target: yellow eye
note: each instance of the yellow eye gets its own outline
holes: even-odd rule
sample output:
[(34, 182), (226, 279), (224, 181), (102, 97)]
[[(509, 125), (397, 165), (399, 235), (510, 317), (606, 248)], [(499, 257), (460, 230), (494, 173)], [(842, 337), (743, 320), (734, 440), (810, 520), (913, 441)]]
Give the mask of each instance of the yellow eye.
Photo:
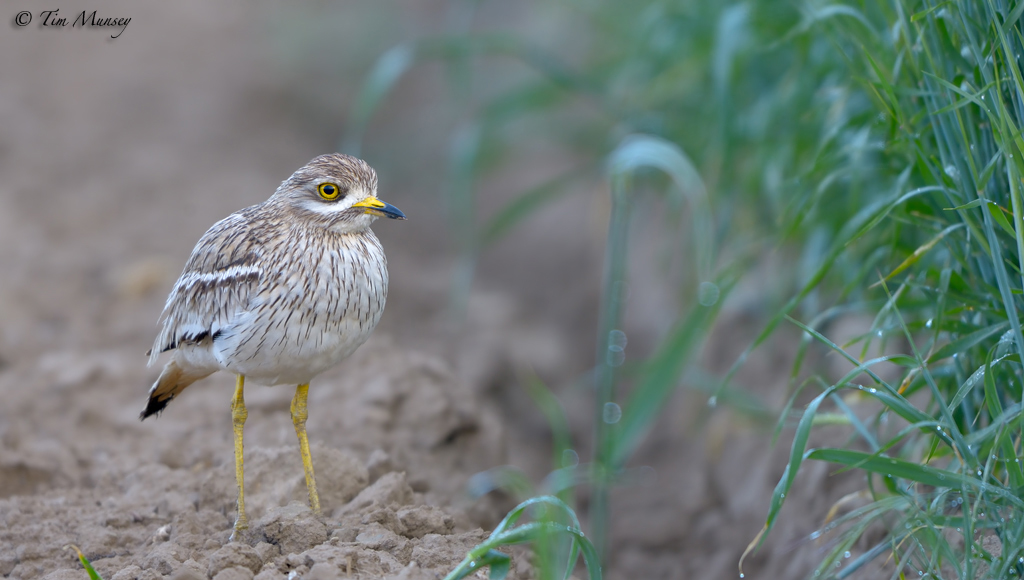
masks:
[(340, 187), (333, 183), (323, 183), (318, 186), (318, 192), (321, 197), (326, 200), (334, 200), (338, 198), (341, 193)]

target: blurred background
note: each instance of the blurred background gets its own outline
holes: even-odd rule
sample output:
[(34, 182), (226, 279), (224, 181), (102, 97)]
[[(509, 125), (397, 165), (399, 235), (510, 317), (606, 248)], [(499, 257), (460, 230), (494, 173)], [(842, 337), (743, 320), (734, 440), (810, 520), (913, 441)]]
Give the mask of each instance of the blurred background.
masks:
[[(38, 5), (6, 3), (1, 16), (9, 22), (0, 35), (0, 481), (4, 498), (103, 485), (99, 472), (125, 473), (154, 460), (185, 472), (203, 462), (226, 471), (231, 462), (226, 407), (231, 377), (214, 377), (192, 390), (159, 421), (140, 426), (135, 418), (155, 371), (144, 362), (164, 298), (196, 240), (215, 220), (267, 198), (275, 187), (311, 157), (341, 150), (364, 158), (380, 175), (379, 197), (402, 208), (409, 221), (378, 223), (392, 278), (388, 306), (371, 348), (431, 360), (421, 372), (446, 378), (465, 394), (470, 418), (461, 432), (488, 441), (440, 471), (416, 459), (416, 452), (358, 440), (360, 430), (344, 431), (346, 439), (329, 440), (364, 457), (382, 445), (411, 478), (435, 491), (434, 502), (465, 513), (460, 526), (490, 526), (517, 500), (542, 492), (562, 492), (582, 516), (584, 531), (597, 524), (607, 531), (607, 577), (716, 578), (737, 576), (737, 560), (763, 526), (774, 486), (787, 468), (788, 431), (772, 444), (774, 426), (790, 395), (791, 366), (802, 334), (785, 324), (765, 340), (758, 335), (801, 290), (794, 316), (817, 314), (822, 261), (836, 266), (830, 296), (857, 293), (848, 286), (864, 274), (856, 255), (828, 254), (849, 217), (891, 190), (894, 174), (870, 132), (885, 123), (854, 74), (847, 43), (819, 24), (837, 14), (819, 3), (642, 1), (101, 2), (88, 7), (132, 21), (115, 40), (107, 30), (42, 27), (10, 21), (19, 10), (38, 11)], [(852, 472), (831, 476), (825, 462), (805, 466), (763, 549), (746, 559), (748, 577), (789, 578), (807, 575), (822, 561), (821, 547), (810, 539), (831, 505), (860, 486)], [(594, 516), (594, 487), (586, 483), (570, 493), (563, 476), (584, 478), (585, 466), (604, 465), (608, 512)], [(331, 439), (322, 422), (333, 413), (341, 424), (359, 412), (317, 408), (310, 418), (310, 439)], [(836, 316), (835, 331), (850, 338), (871, 329), (871, 316)], [(594, 391), (595, 377), (617, 372), (614, 390)], [(622, 282), (607, 277), (617, 251), (624, 266)], [(254, 394), (272, 409), (291, 393)], [(811, 351), (815, 364), (851, 366)], [(661, 364), (656, 378), (642, 361)], [(616, 214), (625, 226), (608, 234)], [(822, 432), (844, 442), (847, 431)]]

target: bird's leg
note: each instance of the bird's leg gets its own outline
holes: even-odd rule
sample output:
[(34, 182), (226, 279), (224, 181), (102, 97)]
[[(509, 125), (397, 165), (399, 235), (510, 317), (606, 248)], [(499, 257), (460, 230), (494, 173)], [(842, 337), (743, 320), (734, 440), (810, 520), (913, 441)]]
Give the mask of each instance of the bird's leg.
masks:
[(309, 497), (310, 505), (314, 513), (320, 514), (320, 507), (313, 468), (305, 425), (308, 416), (307, 401), (309, 384), (298, 385), (291, 406), (291, 414), (296, 433), (298, 437)]
[(234, 394), (231, 405), (234, 435), (236, 478), (238, 488), (237, 509), (237, 517), (231, 539), (235, 539), (238, 532), (249, 528), (244, 503), (243, 464), (243, 427), (248, 415), (244, 402), (243, 394), (244, 376), (238, 374)]

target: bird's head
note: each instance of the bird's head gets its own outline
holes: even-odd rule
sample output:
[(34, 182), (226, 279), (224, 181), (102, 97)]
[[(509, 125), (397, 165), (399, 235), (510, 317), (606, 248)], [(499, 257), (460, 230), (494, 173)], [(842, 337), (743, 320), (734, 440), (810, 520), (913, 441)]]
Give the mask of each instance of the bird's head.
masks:
[(333, 153), (316, 157), (285, 180), (269, 201), (283, 204), (303, 223), (326, 228), (338, 233), (352, 233), (366, 230), (379, 216), (394, 219), (407, 219), (397, 207), (377, 199), (377, 177), (375, 171), (363, 160), (345, 154)]

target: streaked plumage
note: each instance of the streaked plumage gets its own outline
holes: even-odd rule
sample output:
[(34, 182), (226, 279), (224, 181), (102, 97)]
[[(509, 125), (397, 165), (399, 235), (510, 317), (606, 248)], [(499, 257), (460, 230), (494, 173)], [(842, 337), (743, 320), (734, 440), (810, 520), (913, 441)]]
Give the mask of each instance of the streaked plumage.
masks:
[[(179, 374), (179, 380), (157, 380), (144, 416), (158, 412), (191, 383), (220, 369), (242, 375), (259, 384), (303, 384), (348, 356), (367, 339), (383, 312), (389, 279), (382, 247), (368, 225), (377, 217), (346, 206), (376, 194), (377, 176), (362, 160), (337, 154), (318, 157), (287, 179), (269, 200), (239, 211), (216, 223), (201, 237), (169, 295), (161, 318), (162, 328), (151, 350), (151, 365), (163, 351), (175, 351), (164, 372)], [(349, 192), (338, 201), (328, 202), (317, 198), (316, 186), (327, 179), (349, 185)]]
[[(376, 199), (377, 176), (367, 163), (344, 154), (318, 156), (284, 182), (267, 201), (238, 211), (213, 225), (200, 239), (170, 293), (161, 317), (162, 327), (150, 353), (150, 365), (164, 352), (172, 351), (172, 357), (151, 389), (142, 419), (159, 412), (192, 383), (221, 369), (258, 383), (305, 385), (313, 378), (352, 354), (368, 337), (377, 324), (384, 309), (388, 282), (385, 253), (369, 226), (378, 217), (405, 219), (400, 210)], [(237, 396), (243, 409), (240, 377)]]

